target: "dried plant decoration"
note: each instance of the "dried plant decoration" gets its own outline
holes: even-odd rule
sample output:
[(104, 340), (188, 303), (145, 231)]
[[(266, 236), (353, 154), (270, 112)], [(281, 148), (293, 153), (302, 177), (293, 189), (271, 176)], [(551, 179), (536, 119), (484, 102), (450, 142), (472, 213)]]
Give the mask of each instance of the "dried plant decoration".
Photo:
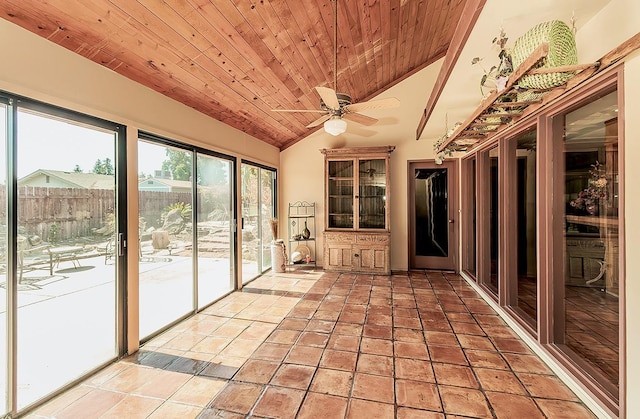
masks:
[(272, 234), (272, 240), (275, 241), (277, 240), (278, 234), (278, 219), (276, 218), (274, 218), (270, 220), (270, 226)]

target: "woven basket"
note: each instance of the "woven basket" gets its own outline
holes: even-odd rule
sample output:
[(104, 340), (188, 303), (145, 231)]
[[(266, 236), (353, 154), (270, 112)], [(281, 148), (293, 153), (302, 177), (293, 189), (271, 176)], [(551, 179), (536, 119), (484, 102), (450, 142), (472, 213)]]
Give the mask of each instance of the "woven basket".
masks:
[[(570, 27), (560, 20), (555, 20), (536, 25), (516, 40), (512, 53), (512, 58), (515, 69), (526, 60), (541, 43), (549, 43), (549, 51), (547, 56), (543, 61), (541, 68), (551, 68), (560, 66), (577, 64), (577, 52), (574, 34)], [(549, 89), (564, 84), (573, 76), (575, 72), (563, 72), (523, 76), (518, 83), (519, 87), (527, 89)]]

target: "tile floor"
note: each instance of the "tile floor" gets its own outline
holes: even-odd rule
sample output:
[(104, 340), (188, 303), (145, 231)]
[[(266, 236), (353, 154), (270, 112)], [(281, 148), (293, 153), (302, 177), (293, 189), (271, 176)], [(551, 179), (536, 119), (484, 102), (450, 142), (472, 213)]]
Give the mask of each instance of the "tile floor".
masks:
[(380, 276), (297, 271), (264, 276), (168, 331), (143, 346), (139, 352), (112, 365), (32, 413), (29, 418), (323, 418), (591, 418), (595, 417), (577, 398), (510, 329), (460, 276), (438, 272), (412, 272), (404, 275)]

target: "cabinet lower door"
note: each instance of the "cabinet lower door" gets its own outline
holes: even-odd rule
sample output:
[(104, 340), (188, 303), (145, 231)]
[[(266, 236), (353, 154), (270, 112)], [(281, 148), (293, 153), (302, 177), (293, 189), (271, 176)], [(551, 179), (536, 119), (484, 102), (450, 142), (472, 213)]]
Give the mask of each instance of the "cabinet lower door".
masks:
[(351, 270), (353, 267), (353, 253), (351, 245), (331, 245), (327, 247), (325, 258), (325, 269), (332, 270)]
[(370, 247), (364, 248), (356, 249), (354, 253), (358, 255), (359, 264), (357, 270), (369, 272), (377, 272), (384, 273), (387, 271), (388, 263), (388, 248), (384, 247)]

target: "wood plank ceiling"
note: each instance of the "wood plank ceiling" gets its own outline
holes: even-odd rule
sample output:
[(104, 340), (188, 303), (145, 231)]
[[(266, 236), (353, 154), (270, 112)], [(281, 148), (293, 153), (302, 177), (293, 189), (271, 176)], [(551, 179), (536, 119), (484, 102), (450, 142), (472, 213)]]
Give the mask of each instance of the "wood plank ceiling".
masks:
[[(310, 134), (306, 125), (319, 116), (313, 113), (275, 113), (270, 109), (318, 109), (320, 104), (314, 86), (333, 87), (333, 0), (1, 0), (0, 8), (1, 17), (114, 71), (276, 147), (283, 149)], [(350, 94), (355, 102), (367, 100), (445, 55), (467, 0), (338, 0), (338, 91)]]

